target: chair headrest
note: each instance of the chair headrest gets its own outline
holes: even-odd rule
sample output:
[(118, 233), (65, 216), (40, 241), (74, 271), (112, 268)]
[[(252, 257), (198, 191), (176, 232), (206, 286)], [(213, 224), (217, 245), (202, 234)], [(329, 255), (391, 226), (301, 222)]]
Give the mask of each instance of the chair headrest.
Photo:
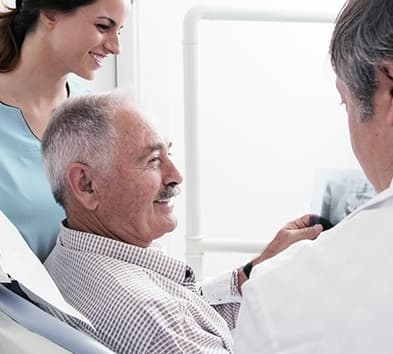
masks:
[(17, 281), (29, 297), (35, 301), (43, 300), (58, 309), (91, 325), (89, 321), (81, 314), (67, 303), (66, 303), (57, 287), (42, 263), (29, 247), (17, 229), (5, 215), (0, 210), (0, 282), (9, 282), (9, 278), (7, 274)]

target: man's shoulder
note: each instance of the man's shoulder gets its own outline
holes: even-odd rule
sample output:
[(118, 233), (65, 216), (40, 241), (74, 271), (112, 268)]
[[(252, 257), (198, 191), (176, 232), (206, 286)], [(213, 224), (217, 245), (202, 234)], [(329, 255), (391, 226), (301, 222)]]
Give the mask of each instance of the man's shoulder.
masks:
[[(48, 266), (48, 268), (54, 277), (68, 287), (70, 282), (65, 279), (70, 277), (64, 274), (64, 267), (69, 268), (67, 273), (72, 274), (71, 284), (86, 294), (86, 298), (95, 299), (94, 301), (110, 304), (111, 307), (121, 307), (121, 304), (127, 303), (129, 308), (133, 307), (147, 310), (153, 307), (159, 307), (164, 304), (167, 308), (174, 305), (172, 299), (154, 280), (154, 274), (147, 269), (138, 265), (104, 255), (94, 254), (75, 253), (73, 256), (66, 259), (61, 256), (57, 258), (55, 253)], [(61, 269), (61, 273), (53, 273), (51, 268)]]
[[(367, 252), (366, 243), (376, 243), (388, 245), (393, 242), (390, 229), (390, 222), (393, 212), (393, 189), (391, 188), (379, 194), (374, 197), (338, 224), (333, 228), (324, 232), (315, 240), (306, 240), (298, 242), (294, 244), (286, 250), (274, 257), (254, 267), (251, 278), (269, 278), (277, 279), (281, 273), (290, 275), (295, 273), (297, 268), (303, 274), (314, 272), (318, 266), (327, 268), (333, 271), (337, 265), (350, 259), (357, 256), (363, 246)], [(357, 249), (355, 253), (353, 249)]]

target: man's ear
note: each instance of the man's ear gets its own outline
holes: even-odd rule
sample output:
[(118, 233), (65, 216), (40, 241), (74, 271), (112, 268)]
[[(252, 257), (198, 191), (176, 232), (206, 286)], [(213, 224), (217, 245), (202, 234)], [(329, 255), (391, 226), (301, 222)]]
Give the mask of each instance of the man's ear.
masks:
[(95, 210), (99, 204), (97, 189), (92, 179), (90, 167), (88, 165), (74, 162), (68, 168), (66, 173), (67, 181), (75, 199), (78, 200), (83, 207), (91, 211)]
[(44, 24), (49, 28), (53, 28), (58, 21), (58, 19), (57, 12), (54, 10), (42, 10), (40, 13), (40, 21)]

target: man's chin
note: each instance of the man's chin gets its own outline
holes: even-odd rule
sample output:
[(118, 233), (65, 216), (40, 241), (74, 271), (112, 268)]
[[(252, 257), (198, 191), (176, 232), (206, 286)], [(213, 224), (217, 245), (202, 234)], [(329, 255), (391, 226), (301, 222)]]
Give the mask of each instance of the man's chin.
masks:
[(170, 229), (166, 232), (171, 232), (175, 230), (177, 226), (177, 220), (175, 217), (171, 222), (168, 228)]
[(178, 219), (174, 218), (169, 220), (163, 226), (160, 231), (160, 237), (175, 230), (177, 226), (177, 220)]

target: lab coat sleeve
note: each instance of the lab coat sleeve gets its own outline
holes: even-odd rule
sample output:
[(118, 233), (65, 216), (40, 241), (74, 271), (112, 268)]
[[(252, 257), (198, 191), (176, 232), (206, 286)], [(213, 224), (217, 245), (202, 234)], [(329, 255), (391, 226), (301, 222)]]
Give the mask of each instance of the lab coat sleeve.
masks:
[(253, 301), (259, 298), (253, 287), (248, 285), (247, 282), (242, 286), (243, 298), (238, 317), (237, 325), (235, 331), (235, 336), (234, 341), (236, 354), (271, 354), (275, 353), (267, 324), (260, 301)]

